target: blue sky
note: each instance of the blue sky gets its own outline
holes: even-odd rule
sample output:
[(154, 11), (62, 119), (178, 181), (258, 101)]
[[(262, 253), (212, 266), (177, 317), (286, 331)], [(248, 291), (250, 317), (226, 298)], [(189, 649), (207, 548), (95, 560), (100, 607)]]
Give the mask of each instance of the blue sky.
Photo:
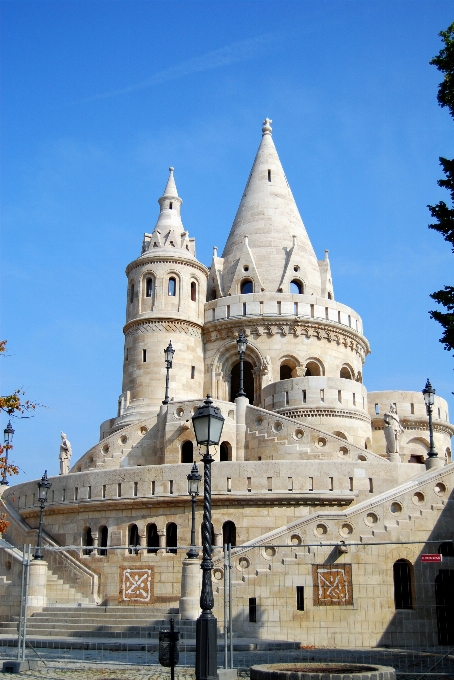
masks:
[(14, 458), (21, 468), (22, 480), (57, 472), (60, 431), (65, 431), (73, 446), (74, 460), (97, 441), (100, 422), (115, 415), (121, 384), (124, 310), (126, 289), (125, 266), (139, 254), (143, 232), (153, 229), (169, 165), (174, 166), (185, 228), (196, 238), (198, 259), (209, 265), (213, 245), (223, 248), (260, 140), (263, 117), (273, 118), (273, 138), (318, 258), (329, 248), (336, 298), (360, 313), (372, 351), (365, 364), (364, 379), (367, 389), (422, 389), (428, 375), (440, 395), (449, 398), (453, 420), (453, 359), (438, 341), (442, 330), (426, 313), (433, 305), (428, 294), (452, 282), (453, 256), (440, 235), (427, 229), (430, 218), (426, 205), (449, 197), (435, 184), (440, 175), (438, 156), (454, 156), (453, 121), (435, 102), (441, 74), (427, 62), (442, 48), (438, 33), (453, 21), (452, 3), (445, 1), (251, 1), (55, 0), (1, 0), (2, 128), (1, 220), (2, 224), (2, 337), (8, 338), (9, 356), (2, 359), (2, 394), (23, 386), (28, 396), (46, 405), (30, 420), (16, 420)]

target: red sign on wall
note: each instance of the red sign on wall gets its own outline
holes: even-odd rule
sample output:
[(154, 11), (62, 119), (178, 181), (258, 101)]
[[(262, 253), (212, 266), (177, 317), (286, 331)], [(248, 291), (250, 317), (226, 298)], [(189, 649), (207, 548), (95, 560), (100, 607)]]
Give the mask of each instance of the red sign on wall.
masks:
[(421, 560), (422, 562), (431, 563), (438, 563), (442, 562), (442, 555), (440, 554), (422, 554), (421, 556)]

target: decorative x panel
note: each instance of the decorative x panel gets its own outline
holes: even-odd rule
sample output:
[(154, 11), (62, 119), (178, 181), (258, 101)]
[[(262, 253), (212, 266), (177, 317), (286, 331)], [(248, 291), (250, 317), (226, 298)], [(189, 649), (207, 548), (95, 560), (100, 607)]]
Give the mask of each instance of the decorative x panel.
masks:
[(313, 565), (314, 601), (315, 606), (326, 605), (353, 605), (352, 590), (352, 583), (351, 564), (342, 564), (340, 565)]

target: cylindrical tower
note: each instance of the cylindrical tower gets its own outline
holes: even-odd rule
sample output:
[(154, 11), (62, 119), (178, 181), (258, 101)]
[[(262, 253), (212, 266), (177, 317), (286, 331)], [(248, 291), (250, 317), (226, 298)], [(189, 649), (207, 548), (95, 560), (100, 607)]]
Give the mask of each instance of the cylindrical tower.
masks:
[(126, 271), (128, 282), (127, 291), (122, 393), (119, 399), (118, 416), (115, 421), (114, 430), (159, 409), (164, 397), (166, 368), (164, 358), (164, 350), (171, 340), (175, 353), (172, 368), (170, 372), (170, 398), (187, 399), (200, 398), (203, 393), (203, 366), (202, 333), (208, 269), (195, 258), (195, 239), (190, 238), (181, 221), (180, 211), (182, 200), (178, 195), (172, 168), (163, 196), (159, 199), (160, 213), (153, 233), (144, 235), (142, 254), (127, 266)]

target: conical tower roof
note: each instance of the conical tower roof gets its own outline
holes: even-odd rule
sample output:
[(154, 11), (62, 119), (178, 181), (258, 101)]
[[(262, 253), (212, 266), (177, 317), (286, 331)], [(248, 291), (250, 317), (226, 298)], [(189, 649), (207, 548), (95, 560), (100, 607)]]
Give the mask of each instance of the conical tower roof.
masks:
[(270, 125), (272, 121), (267, 118), (263, 124), (261, 142), (233, 224), (223, 253), (224, 263), (223, 271), (224, 285), (224, 294), (235, 293), (231, 288), (246, 242), (254, 258), (262, 288), (268, 292), (278, 292), (291, 256), (292, 262), (298, 261), (300, 276), (304, 282), (304, 292), (308, 294), (320, 295), (321, 285), (319, 268), (316, 256), (303, 223), (287, 180), (271, 135), (272, 129)]

